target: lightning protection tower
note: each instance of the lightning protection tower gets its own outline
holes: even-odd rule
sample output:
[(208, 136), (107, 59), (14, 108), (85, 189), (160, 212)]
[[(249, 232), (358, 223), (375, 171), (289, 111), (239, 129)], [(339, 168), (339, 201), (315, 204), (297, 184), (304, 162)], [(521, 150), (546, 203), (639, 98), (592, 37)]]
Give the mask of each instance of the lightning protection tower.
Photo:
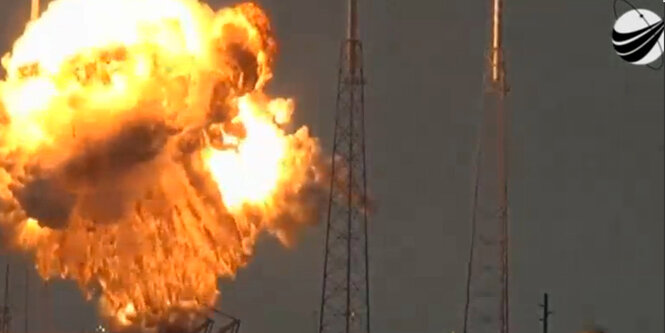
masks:
[(364, 83), (362, 53), (362, 44), (358, 37), (357, 0), (349, 0), (347, 36), (341, 46), (335, 121), (331, 179), (327, 217), (327, 222), (319, 328), (319, 333), (370, 333), (370, 323), (367, 228), (364, 112)]
[(484, 84), (482, 121), (479, 131), (473, 174), (474, 182), (472, 206), (471, 239), (467, 276), (466, 297), (464, 312), (463, 333), (509, 333), (509, 266), (508, 199), (505, 127), (507, 118), (504, 103), (508, 90), (503, 56), (502, 35), (502, 0), (491, 0), (491, 18), (489, 51), (487, 57)]

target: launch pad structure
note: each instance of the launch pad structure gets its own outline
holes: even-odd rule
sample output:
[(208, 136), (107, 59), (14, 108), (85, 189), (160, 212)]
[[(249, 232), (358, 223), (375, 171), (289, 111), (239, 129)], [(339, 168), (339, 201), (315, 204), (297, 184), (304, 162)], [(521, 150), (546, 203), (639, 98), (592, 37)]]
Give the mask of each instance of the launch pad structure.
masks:
[[(179, 323), (188, 325), (187, 327), (176, 324), (164, 323), (158, 326), (156, 331), (159, 333), (239, 333), (241, 321), (237, 318), (212, 307), (206, 315), (200, 317), (197, 324), (188, 321)], [(10, 265), (7, 263), (5, 271), (3, 284), (4, 286), (4, 292), (2, 295), (2, 306), (0, 309), (0, 333), (10, 333), (11, 329), (11, 320), (12, 318), (9, 305)], [(27, 269), (26, 271), (26, 298), (24, 318), (25, 319), (24, 328), (26, 333), (28, 332), (28, 314), (27, 291), (28, 291), (27, 284), (29, 281), (27, 277)], [(95, 331), (99, 333), (109, 332), (105, 329)], [(50, 325), (46, 328), (51, 331)]]
[(473, 175), (473, 191), (471, 221), (471, 237), (466, 286), (466, 300), (464, 308), (463, 333), (509, 333), (509, 271), (508, 192), (506, 150), (506, 117), (505, 98), (509, 90), (507, 85), (503, 49), (503, 0), (491, 0), (491, 18), (489, 51), (487, 55), (486, 70), (484, 77), (483, 108), (477, 143)]
[(175, 325), (171, 325), (167, 324), (160, 327), (157, 333), (239, 333), (240, 325), (240, 320), (216, 309), (211, 309), (210, 314), (204, 317), (199, 324), (192, 328), (186, 328)]
[(327, 216), (322, 289), (318, 333), (370, 333), (369, 277), (367, 220), (365, 130), (364, 107), (364, 89), (365, 81), (363, 69), (362, 44), (358, 35), (358, 0), (348, 0), (348, 14), (347, 37), (341, 45), (332, 156), (332, 171)]
[[(366, 157), (365, 136), (363, 50), (358, 31), (358, 0), (348, 0), (348, 21), (346, 38), (341, 45), (332, 155), (332, 168), (327, 217), (321, 302), (318, 333), (370, 333), (370, 296), (368, 236)], [(491, 31), (486, 73), (482, 124), (480, 130), (475, 164), (470, 247), (464, 312), (463, 333), (509, 333), (509, 276), (508, 189), (506, 159), (506, 115), (504, 103), (508, 91), (505, 69), (502, 40), (503, 0), (490, 0), (492, 5)], [(226, 324), (215, 327), (215, 320), (207, 318), (190, 333), (238, 333), (241, 321), (215, 310), (216, 314), (231, 320)], [(2, 307), (0, 333), (8, 333), (9, 314), (6, 301)], [(39, 0), (31, 0), (31, 21), (39, 17)], [(174, 327), (165, 327), (160, 333), (180, 333), (185, 332)]]

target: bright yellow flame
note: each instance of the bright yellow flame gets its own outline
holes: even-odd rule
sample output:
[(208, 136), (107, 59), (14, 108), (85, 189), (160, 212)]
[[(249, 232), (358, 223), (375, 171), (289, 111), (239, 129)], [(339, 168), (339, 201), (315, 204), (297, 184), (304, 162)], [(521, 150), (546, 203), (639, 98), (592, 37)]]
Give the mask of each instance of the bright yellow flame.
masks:
[(217, 150), (210, 147), (207, 152), (207, 163), (213, 177), (218, 184), (224, 203), (232, 210), (240, 209), (242, 204), (259, 204), (271, 195), (276, 186), (282, 172), (281, 163), (285, 153), (286, 145), (283, 132), (265, 114), (261, 114), (246, 96), (238, 100), (239, 113), (235, 120), (243, 124), (246, 128), (247, 138), (238, 145), (237, 151), (231, 150)]
[(293, 100), (267, 97), (262, 89), (272, 76), (271, 67), (276, 47), (267, 16), (256, 4), (246, 3), (216, 11), (196, 0), (54, 0), (37, 20), (32, 20), (1, 61), (8, 75), (0, 81), (0, 218), (0, 225), (18, 248), (32, 252), (42, 278), (59, 277), (75, 280), (88, 296), (99, 291), (101, 313), (121, 326), (162, 320), (175, 310), (202, 311), (218, 301), (218, 277), (231, 277), (249, 260), (258, 233), (268, 231), (288, 243), (296, 230), (318, 217), (308, 189), (321, 183), (318, 143), (304, 126), (290, 134), (287, 129), (293, 112)]
[(41, 227), (39, 225), (37, 220), (31, 218), (27, 218), (19, 225), (18, 242), (24, 247), (30, 247), (35, 246), (38, 242), (49, 234), (49, 230)]
[(502, 13), (501, 0), (493, 0), (493, 5), (492, 12), (493, 16), (492, 21), (492, 52), (491, 57), (492, 65), (492, 81), (496, 83), (499, 79), (499, 69), (501, 41), (501, 23)]
[(136, 315), (136, 311), (134, 307), (133, 303), (130, 302), (123, 308), (119, 311), (118, 312), (116, 316), (117, 320), (123, 325), (130, 325), (132, 320), (128, 319)]

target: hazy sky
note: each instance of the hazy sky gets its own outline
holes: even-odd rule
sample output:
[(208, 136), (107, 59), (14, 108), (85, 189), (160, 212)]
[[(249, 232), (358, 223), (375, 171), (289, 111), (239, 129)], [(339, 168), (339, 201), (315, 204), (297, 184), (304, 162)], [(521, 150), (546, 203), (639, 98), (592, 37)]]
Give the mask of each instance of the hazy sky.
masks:
[[(615, 55), (609, 38), (613, 22), (612, 1), (507, 1), (505, 11), (505, 40), (512, 120), (510, 214), (512, 234), (512, 326), (515, 333), (537, 332), (541, 293), (549, 291), (553, 310), (551, 332), (574, 332), (585, 324), (598, 323), (615, 332), (663, 333), (663, 157), (664, 73), (629, 65)], [(469, 163), (480, 105), (489, 1), (447, 0), (430, 1), (360, 0), (361, 34), (365, 47), (366, 103), (369, 185), (379, 208), (370, 226), (372, 325), (375, 333), (434, 333), (460, 331), (469, 236), (470, 179)], [(281, 51), (270, 91), (297, 99), (296, 121), (309, 126), (329, 150), (331, 145), (338, 51), (344, 32), (345, 1), (258, 0), (271, 16)], [(268, 236), (260, 244), (250, 265), (239, 273), (235, 282), (222, 285), (222, 309), (242, 319), (242, 333), (315, 332), (320, 298), (323, 240), (322, 225), (304, 232), (295, 248), (286, 250)], [(94, 325), (95, 311), (71, 284), (60, 284), (52, 290), (56, 328), (65, 333)], [(0, 49), (4, 52), (22, 29), (30, 1), (0, 0)], [(13, 282), (16, 328), (22, 320), (21, 281)], [(635, 0), (633, 4), (662, 13), (662, 1)], [(210, 1), (213, 7), (232, 2)]]

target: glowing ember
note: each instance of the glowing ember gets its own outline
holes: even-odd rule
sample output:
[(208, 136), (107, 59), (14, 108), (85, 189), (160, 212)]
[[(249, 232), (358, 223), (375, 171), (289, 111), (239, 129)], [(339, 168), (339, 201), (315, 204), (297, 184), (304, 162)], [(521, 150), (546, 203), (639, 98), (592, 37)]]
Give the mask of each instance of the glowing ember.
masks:
[(291, 99), (271, 99), (261, 91), (271, 76), (271, 64), (276, 48), (265, 13), (253, 3), (215, 11), (195, 0), (54, 0), (40, 18), (28, 24), (25, 31), (2, 61), (8, 75), (0, 83), (0, 223), (4, 235), (18, 248), (33, 252), (42, 278), (58, 277), (74, 279), (90, 298), (99, 294), (101, 313), (121, 325), (155, 323), (177, 310), (198, 311), (213, 305), (217, 298), (217, 278), (230, 277), (247, 262), (258, 234), (266, 229), (287, 244), (297, 228), (316, 220), (320, 179), (319, 144), (304, 127), (290, 134), (285, 130), (294, 109)]

